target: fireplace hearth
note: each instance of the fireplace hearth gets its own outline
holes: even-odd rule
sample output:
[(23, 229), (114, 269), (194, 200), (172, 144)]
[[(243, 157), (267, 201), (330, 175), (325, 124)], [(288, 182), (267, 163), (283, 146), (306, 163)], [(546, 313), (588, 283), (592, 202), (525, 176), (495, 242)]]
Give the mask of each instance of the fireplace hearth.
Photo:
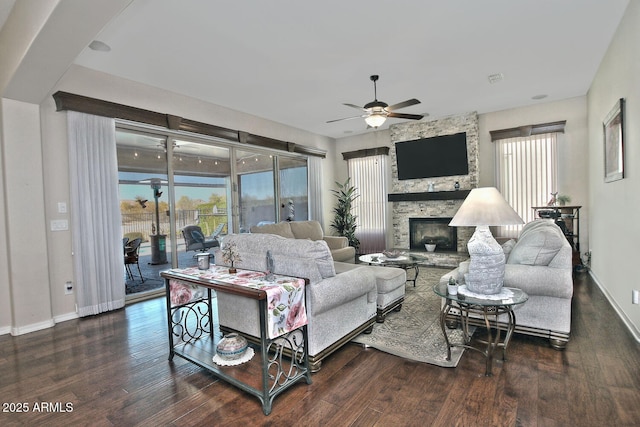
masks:
[(457, 252), (458, 245), (457, 242), (457, 228), (448, 225), (452, 218), (409, 218), (409, 241), (411, 250), (425, 250), (425, 243), (436, 243), (436, 251), (446, 251)]

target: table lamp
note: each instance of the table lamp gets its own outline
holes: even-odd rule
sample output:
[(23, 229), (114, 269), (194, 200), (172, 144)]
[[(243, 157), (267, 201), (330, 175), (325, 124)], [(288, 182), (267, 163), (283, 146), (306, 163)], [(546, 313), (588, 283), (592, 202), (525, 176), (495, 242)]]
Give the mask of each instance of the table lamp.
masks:
[(505, 262), (505, 257), (502, 247), (493, 237), (488, 226), (515, 225), (523, 224), (523, 221), (495, 187), (486, 187), (472, 189), (451, 221), (448, 226), (476, 226), (475, 231), (468, 243), (468, 250), (470, 257), (469, 271), (465, 276), (465, 284), (469, 291), (482, 294), (495, 294), (500, 293), (503, 285)]

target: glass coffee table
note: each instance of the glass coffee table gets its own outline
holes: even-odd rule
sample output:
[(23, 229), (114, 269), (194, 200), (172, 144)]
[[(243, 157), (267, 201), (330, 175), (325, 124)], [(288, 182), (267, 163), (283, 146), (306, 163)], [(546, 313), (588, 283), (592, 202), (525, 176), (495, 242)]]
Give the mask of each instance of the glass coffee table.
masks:
[(374, 253), (372, 254), (362, 255), (359, 257), (359, 261), (365, 264), (389, 267), (396, 267), (401, 268), (407, 271), (411, 269), (414, 270), (414, 274), (413, 278), (407, 278), (407, 282), (412, 282), (414, 287), (416, 286), (416, 282), (419, 272), (419, 264), (427, 259), (419, 255), (408, 253), (402, 253), (396, 257), (389, 257), (382, 253)]
[[(447, 360), (451, 360), (451, 348), (456, 346), (475, 350), (483, 354), (486, 359), (485, 376), (491, 376), (493, 359), (496, 348), (502, 347), (502, 360), (506, 360), (507, 347), (516, 325), (516, 317), (513, 308), (528, 301), (528, 295), (520, 289), (503, 287), (501, 293), (496, 295), (483, 295), (466, 293), (465, 288), (460, 287), (456, 296), (448, 293), (446, 284), (438, 284), (433, 287), (434, 292), (439, 296), (445, 299), (445, 303), (442, 308), (440, 319), (441, 328), (447, 345)], [(478, 340), (482, 344), (486, 344), (486, 348), (475, 347), (470, 345), (471, 338), (469, 334), (469, 314), (481, 315), (484, 320), (487, 331), (487, 340)], [(446, 320), (452, 309), (457, 309), (460, 313), (463, 335), (463, 343), (451, 343), (446, 332)], [(498, 320), (499, 315), (506, 315), (507, 319), (506, 329)], [(501, 341), (503, 327), (505, 333), (503, 341)], [(496, 319), (490, 323), (490, 318)]]

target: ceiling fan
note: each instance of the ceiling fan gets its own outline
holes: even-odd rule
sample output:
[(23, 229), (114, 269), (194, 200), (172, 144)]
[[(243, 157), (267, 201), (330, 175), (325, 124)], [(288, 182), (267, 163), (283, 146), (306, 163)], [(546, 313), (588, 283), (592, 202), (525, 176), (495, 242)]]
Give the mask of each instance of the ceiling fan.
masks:
[(364, 118), (368, 127), (377, 128), (383, 124), (387, 118), (398, 118), (414, 120), (419, 120), (423, 118), (423, 115), (416, 114), (396, 113), (395, 110), (418, 104), (421, 102), (414, 98), (390, 106), (384, 102), (377, 100), (377, 90), (376, 83), (379, 78), (379, 75), (371, 75), (370, 78), (374, 85), (374, 101), (368, 103), (362, 107), (353, 104), (345, 103), (344, 105), (361, 110), (365, 113), (358, 116), (349, 117), (327, 121), (328, 123), (358, 118)]

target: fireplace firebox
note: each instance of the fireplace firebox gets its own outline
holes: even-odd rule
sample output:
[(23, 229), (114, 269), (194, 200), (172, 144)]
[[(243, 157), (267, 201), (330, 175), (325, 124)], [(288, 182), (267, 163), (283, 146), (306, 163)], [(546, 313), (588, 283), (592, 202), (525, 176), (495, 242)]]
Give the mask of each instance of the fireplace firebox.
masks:
[(436, 251), (450, 251), (457, 252), (457, 228), (448, 225), (452, 218), (409, 218), (409, 226), (410, 250), (425, 250), (425, 244), (430, 243), (436, 243)]

